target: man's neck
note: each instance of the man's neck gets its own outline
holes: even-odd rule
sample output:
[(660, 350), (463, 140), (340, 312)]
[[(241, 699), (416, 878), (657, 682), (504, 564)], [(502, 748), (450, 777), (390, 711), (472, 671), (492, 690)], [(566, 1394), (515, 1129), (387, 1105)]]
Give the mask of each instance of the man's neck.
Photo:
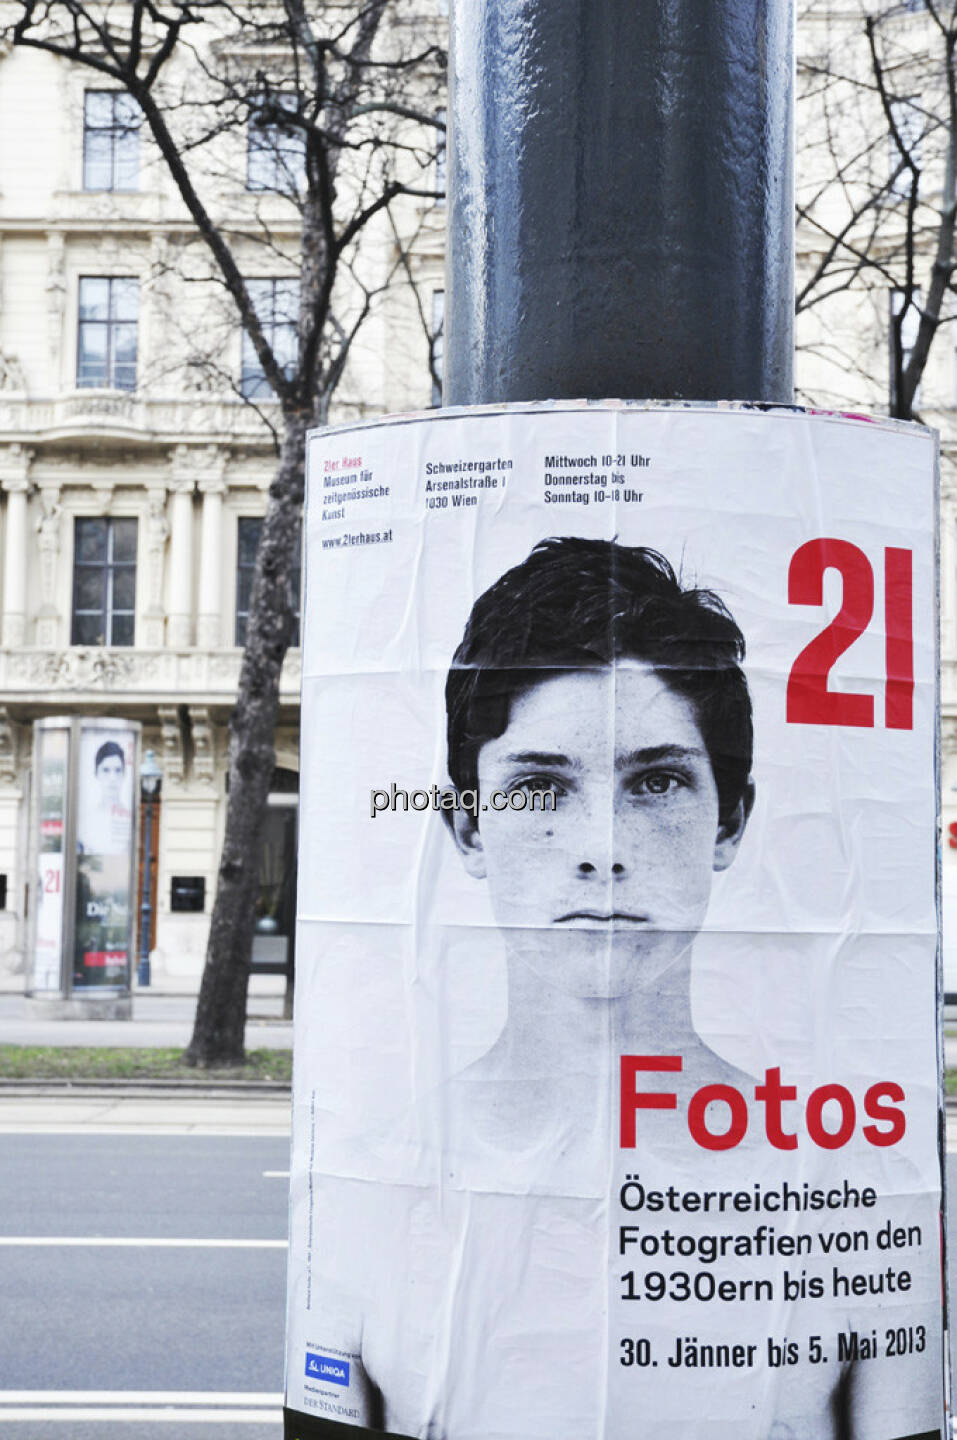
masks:
[(511, 1073), (559, 1076), (569, 1067), (579, 1074), (606, 1074), (608, 1053), (679, 1053), (698, 1042), (692, 1022), (690, 996), (691, 950), (690, 942), (647, 987), (637, 987), (611, 998), (592, 998), (571, 994), (558, 983), (543, 983), (540, 966), (532, 966), (521, 952), (508, 956), (508, 1017), (495, 1050), (496, 1061)]

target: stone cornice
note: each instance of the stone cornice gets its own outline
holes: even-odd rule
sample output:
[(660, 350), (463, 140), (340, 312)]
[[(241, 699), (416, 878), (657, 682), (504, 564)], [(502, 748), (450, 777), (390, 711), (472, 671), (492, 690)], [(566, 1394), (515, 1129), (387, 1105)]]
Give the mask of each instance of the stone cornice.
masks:
[(126, 444), (149, 446), (199, 443), (208, 448), (213, 441), (225, 445), (239, 444), (273, 453), (272, 437), (254, 411), (239, 402), (207, 399), (152, 399), (122, 392), (89, 390), (78, 391), (52, 399), (33, 399), (0, 392), (0, 431), (11, 437), (21, 436), (35, 445), (56, 444), (64, 441), (100, 443), (105, 437)]
[[(78, 191), (61, 193), (60, 200), (74, 206), (87, 204), (90, 212), (86, 216), (76, 213), (76, 208), (61, 216), (5, 216), (0, 209), (0, 229), (5, 234), (55, 234), (67, 237), (73, 234), (100, 236), (107, 233), (148, 237), (157, 234), (174, 237), (195, 235), (195, 229), (190, 217), (160, 217), (143, 209), (143, 213), (106, 213), (94, 209), (91, 203), (91, 192)], [(270, 218), (270, 232), (277, 237), (285, 236), (289, 241), (298, 243), (302, 227), (296, 211), (284, 215), (278, 210)], [(246, 231), (252, 217), (248, 206), (220, 220), (224, 230)], [(156, 194), (147, 192), (134, 192), (141, 200), (156, 202)], [(254, 192), (256, 198), (261, 200), (262, 192)], [(294, 263), (296, 256), (290, 255), (290, 263)]]
[[(101, 703), (105, 695), (114, 703), (169, 703), (170, 696), (199, 705), (233, 704), (237, 693), (242, 655), (241, 649), (164, 649), (81, 647), (54, 650), (32, 647), (0, 649), (0, 702), (56, 703), (57, 697), (76, 702), (88, 696), (92, 703)], [(301, 678), (301, 651), (289, 651), (280, 679), (280, 702), (298, 704)]]

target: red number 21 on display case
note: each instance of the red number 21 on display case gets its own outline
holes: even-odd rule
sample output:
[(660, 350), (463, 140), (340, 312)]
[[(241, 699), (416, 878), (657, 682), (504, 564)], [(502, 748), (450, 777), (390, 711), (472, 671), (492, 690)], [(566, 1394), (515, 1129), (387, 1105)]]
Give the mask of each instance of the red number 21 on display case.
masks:
[[(874, 579), (871, 563), (862, 550), (846, 540), (819, 537), (800, 546), (791, 559), (788, 578), (788, 601), (796, 605), (822, 605), (825, 571), (835, 568), (843, 580), (842, 604), (837, 616), (796, 656), (787, 683), (786, 712), (789, 723), (868, 727), (874, 726), (874, 701), (871, 695), (849, 692), (839, 693), (827, 689), (828, 676), (836, 660), (863, 634), (871, 621), (874, 605)], [(914, 680), (912, 551), (888, 546), (884, 551), (885, 666), (884, 723), (889, 729), (912, 729)]]

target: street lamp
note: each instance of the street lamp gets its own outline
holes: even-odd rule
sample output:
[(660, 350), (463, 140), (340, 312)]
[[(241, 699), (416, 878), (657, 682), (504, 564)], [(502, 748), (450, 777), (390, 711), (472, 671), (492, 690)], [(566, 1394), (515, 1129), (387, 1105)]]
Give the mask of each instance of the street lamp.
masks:
[(149, 949), (152, 911), (150, 875), (152, 858), (153, 807), (159, 800), (162, 781), (162, 771), (152, 749), (147, 749), (140, 770), (140, 785), (143, 804), (145, 829), (141, 886), (140, 921), (139, 933), (140, 941), (140, 951), (137, 972), (138, 987), (149, 987), (151, 979)]

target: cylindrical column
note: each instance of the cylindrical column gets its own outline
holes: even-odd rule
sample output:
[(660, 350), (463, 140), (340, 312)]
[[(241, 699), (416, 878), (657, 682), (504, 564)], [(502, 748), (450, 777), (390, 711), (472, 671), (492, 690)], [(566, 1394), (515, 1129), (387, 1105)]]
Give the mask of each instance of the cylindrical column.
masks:
[(192, 642), (191, 606), (193, 582), (192, 565), (193, 543), (193, 480), (175, 480), (171, 505), (170, 578), (167, 643), (174, 648), (188, 647)]
[(2, 641), (5, 648), (23, 646), (25, 639), (26, 609), (26, 522), (28, 481), (20, 478), (3, 480), (3, 487), (7, 494), (3, 592)]
[(219, 479), (200, 480), (200, 490), (203, 496), (201, 561), (199, 581), (198, 625), (197, 643), (201, 648), (216, 649), (221, 643), (222, 523), (223, 497), (226, 485)]
[(445, 372), (446, 405), (582, 397), (792, 400), (793, 327), (792, 0), (605, 0), (456, 0), (453, 10)]

